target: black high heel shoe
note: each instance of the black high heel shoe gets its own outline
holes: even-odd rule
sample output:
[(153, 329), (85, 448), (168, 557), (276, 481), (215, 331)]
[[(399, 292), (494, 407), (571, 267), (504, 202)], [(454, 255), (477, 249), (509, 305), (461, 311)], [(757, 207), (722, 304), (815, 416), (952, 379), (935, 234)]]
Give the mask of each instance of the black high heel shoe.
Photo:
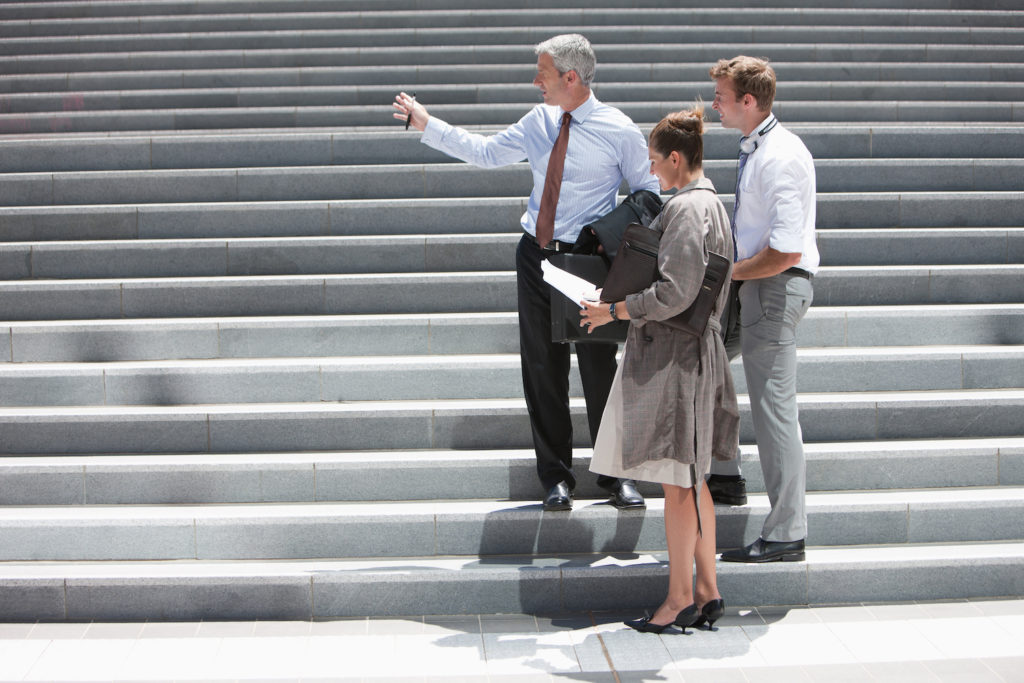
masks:
[(674, 621), (664, 625), (654, 624), (650, 623), (651, 617), (645, 617), (640, 619), (624, 621), (624, 624), (640, 632), (661, 634), (667, 628), (674, 625), (682, 627), (682, 632), (686, 633), (686, 627), (691, 626), (697, 617), (698, 611), (695, 603), (685, 608), (678, 613)]
[(724, 601), (720, 598), (706, 602), (700, 611), (700, 614), (692, 625), (695, 628), (699, 628), (706, 622), (708, 631), (712, 631), (714, 622), (721, 618), (724, 613)]

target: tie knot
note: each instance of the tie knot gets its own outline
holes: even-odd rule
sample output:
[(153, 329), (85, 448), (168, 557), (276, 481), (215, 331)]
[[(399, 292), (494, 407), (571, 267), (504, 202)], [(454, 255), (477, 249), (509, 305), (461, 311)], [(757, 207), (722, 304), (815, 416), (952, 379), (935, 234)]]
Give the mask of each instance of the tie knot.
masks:
[(569, 125), (569, 124), (571, 120), (571, 115), (569, 112), (565, 112), (562, 117), (561, 125), (564, 126)]

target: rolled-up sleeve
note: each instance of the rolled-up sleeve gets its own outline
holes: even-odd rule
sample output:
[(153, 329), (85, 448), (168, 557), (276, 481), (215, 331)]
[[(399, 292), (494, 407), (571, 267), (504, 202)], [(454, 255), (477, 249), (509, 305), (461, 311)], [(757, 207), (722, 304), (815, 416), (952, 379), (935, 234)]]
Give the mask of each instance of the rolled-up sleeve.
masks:
[(702, 217), (698, 208), (686, 200), (669, 202), (662, 213), (661, 224), (663, 230), (658, 253), (658, 264), (661, 277), (646, 289), (626, 297), (626, 307), (634, 324), (643, 324), (648, 321), (666, 320), (682, 312), (692, 304), (698, 294), (707, 262), (705, 239), (709, 226)]

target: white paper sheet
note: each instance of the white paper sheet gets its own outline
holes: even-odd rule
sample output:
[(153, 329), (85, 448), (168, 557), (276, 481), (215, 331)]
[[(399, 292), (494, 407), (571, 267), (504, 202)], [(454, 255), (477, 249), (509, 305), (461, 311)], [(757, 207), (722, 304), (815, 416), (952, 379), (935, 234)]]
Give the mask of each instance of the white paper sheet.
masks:
[(594, 284), (555, 266), (545, 259), (541, 265), (544, 280), (566, 296), (581, 308), (580, 300), (595, 301), (599, 301), (599, 291)]

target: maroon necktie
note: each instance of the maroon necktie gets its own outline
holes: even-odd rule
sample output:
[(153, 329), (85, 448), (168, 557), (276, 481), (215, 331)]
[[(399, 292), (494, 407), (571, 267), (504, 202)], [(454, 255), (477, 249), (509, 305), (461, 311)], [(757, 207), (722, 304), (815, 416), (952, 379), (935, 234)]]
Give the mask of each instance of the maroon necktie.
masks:
[(536, 229), (536, 238), (542, 249), (552, 240), (554, 228), (554, 221), (563, 173), (565, 156), (568, 144), (569, 130), (571, 118), (571, 114), (567, 112), (563, 114), (560, 130), (551, 152), (545, 178), (545, 182), (537, 218)]

